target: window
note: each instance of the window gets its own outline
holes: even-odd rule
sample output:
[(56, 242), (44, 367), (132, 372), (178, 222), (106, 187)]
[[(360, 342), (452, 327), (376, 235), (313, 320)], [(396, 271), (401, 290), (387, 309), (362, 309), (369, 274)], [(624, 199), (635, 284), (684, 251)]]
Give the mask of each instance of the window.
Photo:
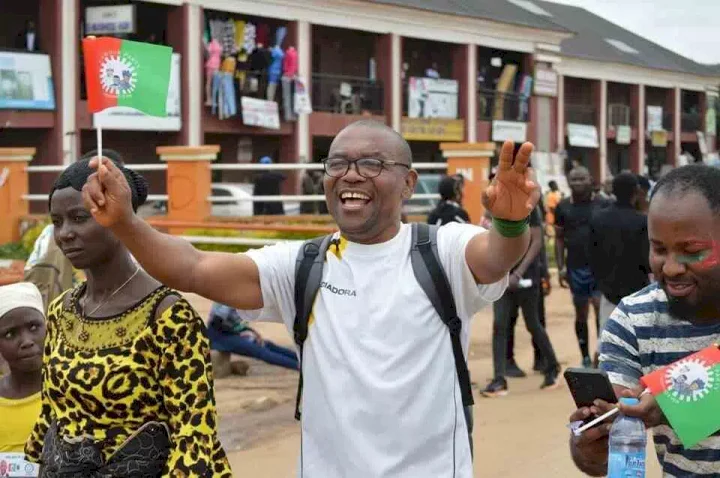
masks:
[(617, 49), (625, 53), (634, 54), (639, 54), (639, 51), (627, 44), (619, 40), (607, 38), (606, 37), (605, 41)]
[(540, 15), (549, 17), (553, 17), (550, 13), (538, 5), (528, 0), (508, 0), (509, 2), (530, 12), (536, 15)]

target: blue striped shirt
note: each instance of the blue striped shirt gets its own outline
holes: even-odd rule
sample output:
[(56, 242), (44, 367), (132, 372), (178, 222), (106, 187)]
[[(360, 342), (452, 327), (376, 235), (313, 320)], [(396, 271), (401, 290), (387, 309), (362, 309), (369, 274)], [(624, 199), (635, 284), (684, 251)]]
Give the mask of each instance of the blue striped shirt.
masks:
[[(640, 377), (665, 366), (720, 341), (720, 323), (701, 326), (669, 316), (666, 293), (655, 283), (642, 290), (623, 299), (611, 315), (601, 335), (600, 354), (600, 368), (607, 372), (613, 384), (630, 388), (638, 387)], [(664, 477), (720, 477), (720, 432), (690, 448), (685, 449), (670, 426), (662, 425), (653, 429), (655, 448), (664, 473)]]

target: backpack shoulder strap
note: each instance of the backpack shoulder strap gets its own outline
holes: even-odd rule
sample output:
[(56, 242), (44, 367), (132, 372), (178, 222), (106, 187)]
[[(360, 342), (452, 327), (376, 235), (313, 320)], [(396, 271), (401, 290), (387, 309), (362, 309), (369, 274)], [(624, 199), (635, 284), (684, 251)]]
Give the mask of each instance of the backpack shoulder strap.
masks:
[(466, 407), (474, 404), (469, 373), (463, 352), (460, 338), (462, 323), (457, 314), (456, 306), (450, 285), (439, 258), (437, 247), (437, 226), (420, 223), (412, 223), (412, 234), (411, 262), (416, 279), (426, 294), (449, 331), (456, 369), (463, 402)]
[[(299, 358), (302, 363), (303, 356), (303, 346), (308, 334), (308, 323), (315, 297), (320, 287), (326, 252), (333, 235), (327, 235), (305, 241), (299, 251), (296, 261), (294, 295), (296, 312), (293, 329), (294, 340), (299, 350)], [(302, 365), (300, 371), (296, 401), (296, 407), (295, 418), (299, 420), (301, 415), (300, 406), (303, 382)]]

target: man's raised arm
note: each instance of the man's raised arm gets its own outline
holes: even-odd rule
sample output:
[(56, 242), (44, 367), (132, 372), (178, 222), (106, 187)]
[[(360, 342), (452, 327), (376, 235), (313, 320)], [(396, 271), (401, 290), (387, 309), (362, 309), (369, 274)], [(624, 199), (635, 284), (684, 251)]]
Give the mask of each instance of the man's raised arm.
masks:
[(241, 309), (260, 309), (263, 305), (258, 268), (253, 260), (243, 254), (216, 253), (199, 251), (186, 241), (157, 231), (134, 213), (131, 204), (131, 192), (123, 173), (110, 160), (95, 158), (89, 164), (97, 170), (88, 180), (83, 189), (83, 197), (86, 205), (97, 222), (112, 231), (148, 273), (167, 286), (182, 291), (197, 293), (211, 300)]
[(513, 143), (506, 140), (501, 150), (497, 174), (492, 183), (483, 194), (484, 207), (493, 215), (493, 228), (487, 233), (478, 235), (469, 242), (465, 252), (468, 265), (479, 284), (490, 284), (502, 279), (523, 256), (527, 250), (530, 242), (530, 234), (527, 220), (537, 203), (540, 195), (533, 172), (529, 165), (530, 158), (533, 148), (532, 143), (523, 143), (513, 161)]

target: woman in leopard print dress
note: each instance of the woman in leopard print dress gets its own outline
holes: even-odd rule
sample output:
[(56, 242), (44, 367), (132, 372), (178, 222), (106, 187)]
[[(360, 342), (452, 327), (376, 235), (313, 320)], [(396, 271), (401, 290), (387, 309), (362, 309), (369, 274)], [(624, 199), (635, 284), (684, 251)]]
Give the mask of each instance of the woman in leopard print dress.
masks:
[[(57, 180), (50, 195), (50, 210), (57, 244), (75, 268), (84, 270), (87, 281), (61, 295), (49, 306), (44, 356), (41, 415), (26, 446), (27, 460), (41, 463), (40, 478), (86, 478), (231, 477), (232, 473), (217, 436), (217, 421), (208, 341), (203, 320), (180, 294), (165, 287), (140, 269), (121, 242), (108, 230), (96, 223), (83, 203), (81, 190), (91, 172), (86, 158), (67, 168)], [(122, 168), (131, 189), (135, 210), (147, 197), (147, 182), (131, 170)]]

